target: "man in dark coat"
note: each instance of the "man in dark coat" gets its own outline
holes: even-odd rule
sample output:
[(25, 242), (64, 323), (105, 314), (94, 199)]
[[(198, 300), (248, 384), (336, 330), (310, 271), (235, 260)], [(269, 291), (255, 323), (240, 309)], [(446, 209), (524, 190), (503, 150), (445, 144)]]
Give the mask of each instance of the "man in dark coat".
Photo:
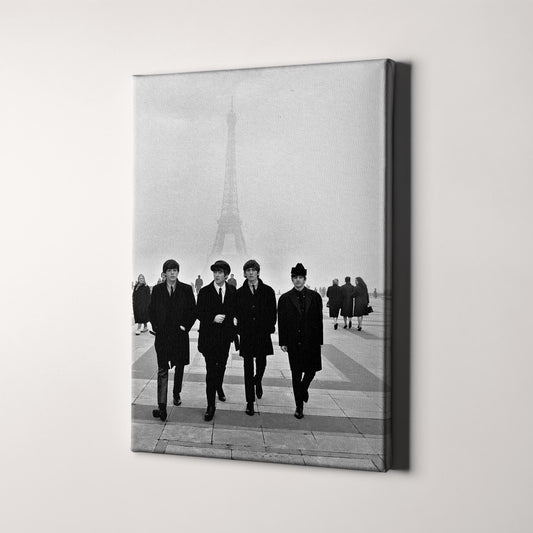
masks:
[(165, 276), (165, 281), (155, 286), (152, 291), (149, 309), (149, 315), (155, 337), (155, 348), (157, 356), (158, 369), (157, 390), (158, 409), (153, 411), (153, 416), (165, 421), (167, 417), (167, 409), (168, 369), (175, 366), (173, 393), (173, 403), (177, 406), (181, 404), (181, 390), (183, 378), (184, 366), (190, 363), (189, 332), (196, 319), (195, 299), (192, 289), (189, 285), (178, 281), (179, 264), (174, 259), (168, 259), (163, 266), (163, 272)]
[(355, 288), (351, 283), (351, 279), (350, 276), (345, 276), (345, 284), (341, 287), (342, 297), (341, 315), (343, 316), (344, 322), (344, 329), (352, 327), (353, 308), (354, 304)]
[(342, 305), (343, 297), (341, 289), (338, 284), (340, 280), (336, 279), (333, 279), (332, 286), (328, 287), (326, 294), (328, 301), (327, 305), (329, 309), (329, 316), (333, 319), (334, 325), (334, 329), (337, 330), (338, 326), (338, 318), (340, 309)]
[(321, 346), (323, 342), (323, 328), (322, 299), (318, 293), (305, 287), (307, 271), (302, 264), (298, 263), (291, 271), (291, 276), (294, 288), (280, 297), (278, 304), (278, 319), (279, 341), (282, 351), (288, 352), (296, 409), (294, 416), (298, 419), (303, 418), (303, 403), (308, 401), (309, 397), (308, 389), (317, 371), (322, 370), (321, 359)]
[[(254, 403), (256, 396), (260, 399), (263, 395), (262, 380), (266, 367), (267, 361), (266, 357), (273, 354), (273, 347), (270, 335), (275, 332), (276, 314), (276, 300), (274, 290), (263, 282), (259, 277), (260, 266), (256, 260), (249, 260), (244, 264), (243, 269), (246, 280), (242, 286), (237, 290), (237, 306), (236, 310), (237, 324), (237, 331), (240, 337), (240, 354), (244, 361), (244, 373), (246, 404), (246, 414), (254, 416)], [(254, 358), (255, 362), (255, 377), (254, 374)]]
[(197, 312), (200, 323), (198, 349), (204, 356), (206, 364), (206, 385), (207, 407), (204, 420), (209, 421), (213, 419), (215, 411), (215, 397), (217, 393), (220, 401), (226, 400), (222, 385), (231, 342), (235, 340), (236, 334), (234, 322), (236, 301), (236, 289), (226, 281), (230, 271), (230, 267), (228, 263), (222, 260), (218, 260), (210, 267), (214, 278), (213, 282), (202, 288), (198, 295)]

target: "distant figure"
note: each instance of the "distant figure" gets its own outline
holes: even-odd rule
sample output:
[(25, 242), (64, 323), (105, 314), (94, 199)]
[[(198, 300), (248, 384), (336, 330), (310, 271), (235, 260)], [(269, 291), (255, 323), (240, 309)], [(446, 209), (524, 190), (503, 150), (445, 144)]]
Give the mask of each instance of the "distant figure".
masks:
[(321, 295), (323, 298), (326, 297), (327, 293), (327, 291), (326, 287), (322, 287), (320, 291)]
[(203, 281), (200, 275), (200, 273), (195, 281), (195, 286), (197, 296), (199, 292), (203, 285)]
[(231, 277), (227, 279), (227, 283), (234, 286), (235, 287), (237, 287), (237, 280), (235, 278), (233, 273), (229, 276)]
[(352, 327), (352, 323), (351, 319), (353, 316), (353, 302), (355, 291), (355, 287), (351, 284), (351, 280), (350, 276), (345, 276), (345, 284), (341, 287), (342, 297), (341, 315), (343, 316), (344, 322), (344, 329)]
[(357, 328), (358, 332), (362, 330), (362, 326), (363, 316), (368, 315), (368, 311), (369, 299), (368, 290), (366, 284), (361, 277), (356, 277), (356, 282), (354, 298), (355, 298), (354, 313), (354, 317), (356, 315), (358, 324)]
[(377, 299), (378, 294), (377, 293), (377, 289), (375, 288), (373, 292), (373, 295), (374, 299)]
[(150, 289), (146, 284), (144, 276), (140, 273), (133, 289), (132, 298), (134, 317), (135, 322), (137, 325), (136, 335), (139, 335), (143, 332), (148, 331), (147, 324), (149, 320), (149, 315), (148, 311), (150, 302)]
[(154, 345), (157, 359), (158, 370), (157, 375), (157, 397), (158, 409), (152, 410), (152, 415), (164, 422), (167, 418), (167, 397), (169, 368), (175, 367), (173, 390), (173, 405), (178, 406), (182, 403), (180, 395), (183, 381), (184, 367), (190, 363), (190, 350), (189, 333), (196, 319), (196, 304), (192, 288), (187, 284), (178, 281), (179, 265), (173, 258), (164, 262), (163, 269), (165, 276), (165, 281), (155, 286), (153, 290), (149, 310), (150, 320), (155, 337)]
[(292, 383), (296, 406), (295, 416), (298, 420), (303, 418), (303, 403), (308, 401), (309, 397), (308, 389), (317, 371), (322, 370), (321, 359), (321, 346), (323, 342), (323, 326), (322, 299), (319, 294), (305, 287), (307, 271), (302, 264), (298, 263), (291, 271), (291, 277), (294, 288), (281, 296), (278, 305), (278, 320), (279, 342), (282, 351), (288, 353), (289, 363), (292, 376)]
[(334, 329), (337, 330), (338, 328), (338, 318), (340, 309), (342, 305), (343, 298), (343, 294), (341, 289), (339, 285), (339, 280), (336, 278), (332, 280), (332, 286), (328, 287), (326, 294), (328, 298), (327, 306), (329, 309), (329, 316), (333, 319), (334, 325)]

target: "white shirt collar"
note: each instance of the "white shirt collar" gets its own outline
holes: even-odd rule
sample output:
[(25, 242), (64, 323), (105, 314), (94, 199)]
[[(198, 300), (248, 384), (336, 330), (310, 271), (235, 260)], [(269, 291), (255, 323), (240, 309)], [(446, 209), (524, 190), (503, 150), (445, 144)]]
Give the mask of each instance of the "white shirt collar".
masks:
[(167, 282), (165, 282), (166, 284), (167, 291), (169, 294), (170, 296), (171, 292), (171, 287), (175, 288), (174, 289), (174, 293), (176, 290), (177, 284), (177, 280), (174, 285), (172, 285)]
[(222, 300), (224, 301), (226, 289), (226, 281), (222, 286), (218, 286), (215, 282), (213, 282), (215, 289), (218, 295), (220, 289), (222, 289)]

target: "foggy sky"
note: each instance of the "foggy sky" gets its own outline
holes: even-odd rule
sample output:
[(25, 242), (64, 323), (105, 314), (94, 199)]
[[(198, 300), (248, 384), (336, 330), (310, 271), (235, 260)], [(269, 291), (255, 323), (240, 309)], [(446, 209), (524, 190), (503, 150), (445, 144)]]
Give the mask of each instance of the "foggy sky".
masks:
[[(301, 261), (308, 270), (308, 283), (311, 287), (328, 286), (334, 276), (343, 281), (345, 275), (364, 277), (370, 291), (375, 287), (382, 291), (384, 283), (385, 63), (381, 61), (135, 77), (135, 155), (134, 279), (142, 272), (151, 286), (157, 281), (164, 259), (175, 258), (181, 265), (179, 280), (191, 283), (201, 273), (205, 283), (211, 280), (209, 255), (214, 243), (222, 201), (226, 160), (227, 120), (232, 98), (236, 118), (236, 171), (239, 208), (248, 255), (258, 260), (262, 267), (261, 276), (266, 283), (282, 290), (290, 288), (290, 267)], [(220, 257), (229, 261), (240, 285), (242, 279), (242, 258), (226, 257)]]

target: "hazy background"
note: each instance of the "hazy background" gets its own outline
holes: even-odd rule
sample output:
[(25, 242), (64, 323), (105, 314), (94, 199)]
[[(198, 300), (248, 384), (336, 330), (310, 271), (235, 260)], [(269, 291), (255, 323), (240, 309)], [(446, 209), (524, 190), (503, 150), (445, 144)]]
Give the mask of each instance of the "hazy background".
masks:
[(239, 208), (248, 257), (221, 256), (229, 261), (238, 280), (242, 280), (242, 262), (251, 256), (260, 262), (264, 281), (282, 290), (290, 286), (290, 267), (301, 261), (308, 270), (308, 283), (312, 286), (329, 286), (333, 277), (362, 276), (371, 288), (383, 289), (384, 239), (384, 61), (135, 77), (135, 154), (134, 279), (143, 272), (149, 284), (156, 283), (164, 259), (175, 257), (181, 265), (180, 280), (190, 282), (200, 273), (206, 282), (211, 279), (209, 254), (214, 244), (224, 185), (227, 139), (227, 117), (232, 101), (236, 117), (236, 171)]

